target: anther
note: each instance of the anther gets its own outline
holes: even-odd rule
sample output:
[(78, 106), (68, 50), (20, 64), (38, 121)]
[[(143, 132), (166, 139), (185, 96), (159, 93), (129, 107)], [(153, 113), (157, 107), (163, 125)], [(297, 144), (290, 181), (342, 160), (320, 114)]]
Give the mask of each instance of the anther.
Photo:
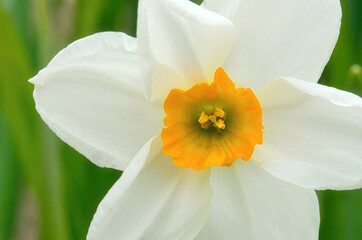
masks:
[(218, 128), (219, 129), (225, 129), (225, 124), (223, 120), (221, 119), (220, 119), (216, 121), (213, 126)]
[(212, 115), (212, 111), (208, 111), (211, 113), (209, 114), (204, 111), (202, 111), (198, 120), (198, 121), (203, 129), (207, 129), (212, 126), (213, 126), (218, 129), (225, 129), (225, 124), (224, 119), (225, 121), (226, 116), (225, 112), (220, 108), (219, 107), (215, 107), (215, 108)]
[(224, 118), (225, 114), (225, 112), (221, 109), (219, 107), (215, 107), (214, 115), (220, 118)]
[(200, 124), (202, 124), (206, 123), (209, 119), (208, 117), (210, 117), (204, 112), (206, 111), (203, 111), (200, 116), (199, 120), (198, 120)]

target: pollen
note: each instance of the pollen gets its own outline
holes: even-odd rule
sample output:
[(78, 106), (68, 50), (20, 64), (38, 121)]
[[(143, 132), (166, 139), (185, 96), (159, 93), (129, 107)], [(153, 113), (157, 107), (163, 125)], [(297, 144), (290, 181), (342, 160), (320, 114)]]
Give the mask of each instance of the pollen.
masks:
[(198, 120), (201, 125), (207, 123), (209, 120), (209, 116), (204, 112), (206, 111), (202, 111), (201, 115), (200, 116), (199, 120)]
[(219, 165), (222, 166), (231, 166), (238, 158), (247, 161), (251, 158), (256, 144), (263, 144), (262, 109), (257, 98), (251, 89), (245, 88), (236, 88), (235, 85), (222, 68), (219, 68), (215, 73), (214, 81), (210, 84), (206, 83), (197, 84), (185, 91), (178, 89), (172, 89), (164, 102), (164, 108), (166, 115), (164, 122), (165, 127), (161, 133), (163, 144), (162, 152), (173, 158), (173, 163), (181, 168), (191, 168), (195, 170), (200, 170), (205, 168)]
[(225, 117), (225, 113), (223, 110), (216, 106), (214, 111), (213, 114), (209, 115), (204, 112), (206, 111), (202, 111), (200, 117), (198, 121), (203, 129), (208, 129), (212, 126), (218, 129), (225, 129), (225, 122), (224, 124)]
[(215, 108), (214, 115), (220, 118), (224, 119), (225, 115), (225, 112), (223, 110), (216, 106)]

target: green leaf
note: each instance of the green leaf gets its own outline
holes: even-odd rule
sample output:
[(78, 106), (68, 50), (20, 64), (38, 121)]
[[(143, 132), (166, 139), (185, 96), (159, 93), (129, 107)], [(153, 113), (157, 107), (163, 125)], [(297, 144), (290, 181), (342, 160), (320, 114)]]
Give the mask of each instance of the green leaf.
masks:
[(35, 193), (38, 202), (40, 213), (40, 239), (65, 240), (69, 239), (69, 234), (64, 203), (65, 196), (62, 187), (62, 170), (59, 166), (59, 162), (58, 155), (56, 151), (59, 140), (43, 124), (35, 111), (34, 104), (32, 97), (32, 86), (26, 81), (34, 75), (34, 67), (32, 63), (29, 59), (29, 55), (22, 38), (11, 17), (0, 7), (0, 37), (0, 78), (0, 105), (9, 125), (10, 133), (14, 142), (21, 169), (27, 183)]
[(10, 138), (6, 123), (4, 118), (0, 112), (0, 214), (0, 240), (7, 240), (11, 239), (14, 223), (17, 206), (17, 201), (19, 185), (19, 169), (11, 148)]

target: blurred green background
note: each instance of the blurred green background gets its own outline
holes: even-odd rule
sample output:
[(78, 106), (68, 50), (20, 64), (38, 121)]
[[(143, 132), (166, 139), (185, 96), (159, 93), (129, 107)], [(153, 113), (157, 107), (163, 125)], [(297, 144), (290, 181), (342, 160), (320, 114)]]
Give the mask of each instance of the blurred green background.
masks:
[[(58, 139), (42, 122), (35, 110), (32, 95), (33, 86), (26, 81), (46, 65), (57, 52), (73, 41), (99, 31), (123, 31), (135, 37), (137, 10), (137, 0), (0, 0), (0, 240), (78, 240), (85, 239), (88, 227), (98, 204), (111, 186), (122, 174), (116, 170), (98, 168), (78, 153)], [(341, 32), (337, 46), (328, 65), (323, 74), (321, 83), (353, 92), (361, 96), (362, 90), (362, 0), (341, 0), (343, 15)], [(321, 207), (321, 217), (320, 240), (362, 239), (362, 189), (353, 191), (326, 191), (318, 193)]]

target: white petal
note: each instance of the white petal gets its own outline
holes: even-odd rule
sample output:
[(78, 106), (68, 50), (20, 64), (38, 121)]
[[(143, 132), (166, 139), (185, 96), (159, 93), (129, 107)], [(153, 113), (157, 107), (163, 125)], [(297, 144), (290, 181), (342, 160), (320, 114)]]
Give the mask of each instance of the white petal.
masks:
[(206, 0), (204, 5), (223, 14), (228, 14), (237, 29), (236, 43), (223, 67), (232, 79), (243, 86), (250, 87), (256, 92), (260, 91), (271, 80), (281, 77), (290, 77), (317, 82), (333, 50), (339, 34), (341, 15), (340, 4), (338, 0), (325, 0), (321, 1), (307, 0), (226, 0), (225, 5), (217, 10), (216, 6), (225, 2), (219, 0), (217, 5), (215, 0)]
[(110, 167), (122, 170), (126, 167), (128, 163), (145, 142), (152, 137), (160, 133), (162, 126), (163, 111), (161, 106), (156, 105), (146, 102), (140, 82), (139, 66), (135, 44), (135, 40), (123, 34), (109, 33), (102, 33), (75, 42), (54, 58), (52, 62), (35, 77), (30, 81), (35, 84), (34, 96), (36, 107), (42, 118), (48, 125), (60, 138), (99, 166)]
[[(105, 68), (113, 67), (112, 71), (118, 71), (119, 76), (118, 80), (132, 86), (136, 89), (143, 92), (143, 84), (139, 75), (139, 54), (137, 48), (137, 40), (123, 33), (115, 32), (102, 32), (81, 39), (74, 42), (61, 51), (51, 60), (46, 69), (75, 64), (87, 64), (99, 66), (103, 66)], [(128, 80), (120, 76), (126, 75), (132, 75), (132, 79)]]
[(234, 28), (231, 21), (211, 11), (205, 9), (187, 0), (140, 0), (139, 4), (138, 21), (138, 42), (141, 54), (142, 69), (144, 81), (151, 91), (146, 94), (152, 99), (161, 98), (166, 96), (172, 88), (176, 88), (187, 89), (196, 83), (211, 81), (217, 68), (220, 67), (228, 54), (233, 42)]
[(245, 162), (238, 160), (229, 168), (223, 167), (215, 167), (212, 169), (211, 182), (214, 193), (211, 206), (211, 215), (207, 223), (196, 240), (233, 240), (237, 239), (244, 240), (262, 240), (266, 239), (271, 240), (313, 240), (318, 238), (319, 218), (318, 200), (314, 191), (301, 188), (295, 185), (285, 182), (274, 177), (251, 161)]
[(240, 1), (244, 1), (242, 0), (221, 0), (223, 1), (217, 0), (206, 0), (200, 5), (203, 7), (210, 10), (220, 14), (223, 16), (232, 20), (234, 19), (236, 13), (238, 12)]
[(256, 147), (253, 157), (267, 170), (275, 176), (303, 187), (315, 189), (349, 189), (362, 187), (362, 99), (356, 95), (314, 83), (292, 79), (278, 79), (270, 83), (258, 96), (263, 109), (264, 141), (263, 145)]
[[(140, 239), (149, 239), (166, 240), (173, 239), (186, 240), (193, 239), (201, 229), (208, 217), (210, 204), (210, 200), (212, 192), (209, 180), (210, 170), (195, 171), (191, 169), (182, 169), (173, 164), (171, 158), (166, 156), (160, 152), (162, 144), (160, 138), (156, 138), (154, 142), (150, 147), (150, 141), (131, 162), (121, 177), (112, 188), (100, 204), (95, 215), (90, 228), (87, 239), (89, 240), (120, 239), (135, 240)], [(147, 163), (142, 170), (142, 166), (147, 157)], [(147, 152), (151, 152), (148, 157)]]

